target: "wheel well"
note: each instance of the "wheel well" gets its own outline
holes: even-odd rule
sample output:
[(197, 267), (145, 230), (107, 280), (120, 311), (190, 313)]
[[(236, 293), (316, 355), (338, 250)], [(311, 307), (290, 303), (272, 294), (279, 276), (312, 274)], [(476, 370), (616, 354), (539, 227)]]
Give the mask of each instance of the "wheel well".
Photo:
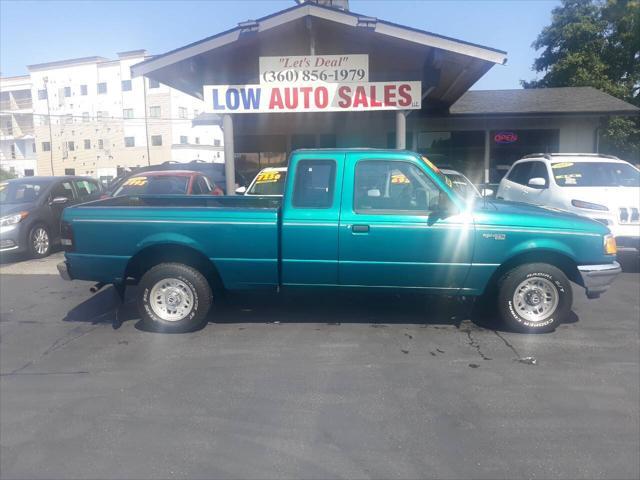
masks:
[(499, 280), (506, 272), (518, 266), (529, 263), (546, 263), (554, 266), (558, 268), (566, 275), (569, 280), (582, 285), (582, 280), (577, 268), (576, 262), (566, 255), (552, 251), (543, 251), (537, 250), (532, 252), (527, 252), (519, 254), (509, 259), (498, 268), (491, 277), (485, 289), (485, 292), (496, 287)]
[(221, 278), (213, 262), (203, 254), (197, 250), (193, 248), (181, 245), (171, 244), (163, 244), (159, 245), (155, 245), (145, 248), (132, 257), (128, 263), (125, 272), (125, 278), (132, 278), (137, 282), (144, 274), (147, 271), (158, 264), (170, 262), (180, 263), (191, 266), (204, 275), (213, 291), (220, 290), (224, 288)]

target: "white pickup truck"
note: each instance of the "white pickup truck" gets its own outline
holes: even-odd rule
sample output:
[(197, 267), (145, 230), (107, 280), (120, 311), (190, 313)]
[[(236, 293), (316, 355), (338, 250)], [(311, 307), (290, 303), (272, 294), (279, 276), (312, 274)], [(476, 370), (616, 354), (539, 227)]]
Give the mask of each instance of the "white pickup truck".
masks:
[(561, 153), (563, 154), (533, 154), (516, 161), (500, 183), (497, 194), (498, 199), (527, 203), (565, 210), (594, 219), (606, 225), (615, 237), (619, 252), (626, 251), (634, 251), (640, 254), (640, 171), (629, 163), (612, 156), (593, 154)]

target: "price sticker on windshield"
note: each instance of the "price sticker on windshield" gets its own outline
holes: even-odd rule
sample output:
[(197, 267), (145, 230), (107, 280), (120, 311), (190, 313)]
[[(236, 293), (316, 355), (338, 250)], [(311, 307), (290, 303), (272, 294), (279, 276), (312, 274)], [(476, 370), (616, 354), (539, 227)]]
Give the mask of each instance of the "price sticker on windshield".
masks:
[(134, 177), (125, 181), (124, 186), (142, 186), (146, 184), (147, 182), (147, 177)]
[(281, 173), (279, 172), (261, 172), (256, 179), (256, 183), (260, 184), (263, 183), (270, 183), (277, 182), (281, 177)]

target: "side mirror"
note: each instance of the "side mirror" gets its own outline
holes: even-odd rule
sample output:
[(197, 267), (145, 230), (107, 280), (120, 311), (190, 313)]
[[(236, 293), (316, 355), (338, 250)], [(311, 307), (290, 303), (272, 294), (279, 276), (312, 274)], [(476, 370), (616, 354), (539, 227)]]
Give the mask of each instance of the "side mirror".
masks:
[(544, 178), (540, 177), (533, 177), (535, 178), (531, 178), (528, 182), (528, 186), (532, 187), (533, 188), (538, 188), (543, 189), (541, 188), (546, 188), (546, 181)]
[(247, 189), (245, 186), (242, 186), (235, 189), (235, 193), (239, 195), (243, 195), (246, 193)]
[(50, 205), (63, 205), (67, 203), (69, 199), (66, 197), (56, 197), (51, 200)]
[(494, 190), (489, 188), (483, 188), (480, 193), (482, 197), (490, 197), (494, 195)]

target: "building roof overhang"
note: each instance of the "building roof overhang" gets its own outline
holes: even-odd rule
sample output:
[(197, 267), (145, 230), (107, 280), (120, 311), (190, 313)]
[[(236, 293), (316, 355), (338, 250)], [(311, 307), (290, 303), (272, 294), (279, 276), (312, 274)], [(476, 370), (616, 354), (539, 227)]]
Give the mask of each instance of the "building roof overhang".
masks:
[(506, 63), (506, 52), (491, 48), (400, 25), (348, 11), (339, 10), (315, 4), (304, 3), (253, 21), (242, 22), (237, 27), (161, 55), (150, 58), (131, 67), (133, 76), (147, 76), (192, 95), (201, 98), (203, 84), (243, 84), (258, 83), (258, 56), (310, 55), (312, 38), (316, 54), (348, 54), (365, 53), (370, 55), (370, 81), (422, 80), (426, 104), (449, 106), (494, 65)]

